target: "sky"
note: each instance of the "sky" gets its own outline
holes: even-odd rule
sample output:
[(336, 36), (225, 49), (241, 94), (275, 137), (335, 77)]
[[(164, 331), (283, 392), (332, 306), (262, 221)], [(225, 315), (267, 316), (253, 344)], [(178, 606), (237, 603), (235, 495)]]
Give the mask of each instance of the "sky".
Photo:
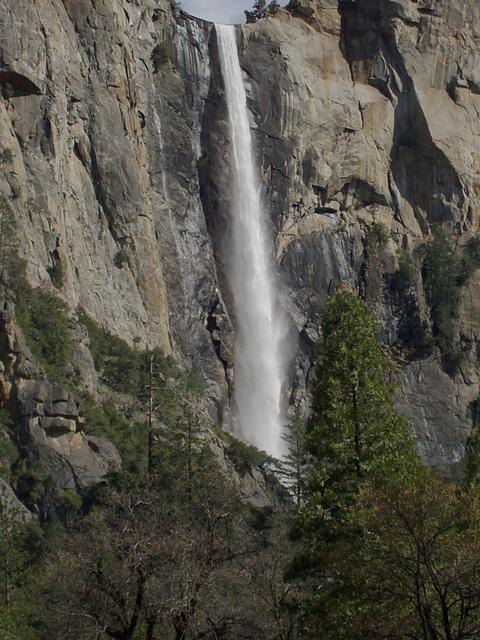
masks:
[(213, 22), (238, 24), (244, 21), (244, 10), (252, 7), (254, 0), (181, 0), (180, 3), (182, 8), (189, 13), (193, 15)]

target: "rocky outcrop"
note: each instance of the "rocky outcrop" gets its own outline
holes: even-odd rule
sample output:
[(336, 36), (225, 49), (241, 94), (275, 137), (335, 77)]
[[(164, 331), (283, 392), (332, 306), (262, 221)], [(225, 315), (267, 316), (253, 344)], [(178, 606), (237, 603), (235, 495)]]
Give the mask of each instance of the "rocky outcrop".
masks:
[[(204, 374), (212, 419), (227, 421), (232, 383), (233, 315), (222, 263), (229, 197), (226, 114), (214, 31), (210, 24), (181, 13), (169, 0), (1, 0), (0, 84), (3, 98), (0, 102), (0, 190), (16, 212), (21, 250), (32, 286), (56, 287), (72, 309), (80, 305), (108, 329), (131, 342), (138, 336), (141, 345), (158, 346)], [(385, 342), (401, 349), (405, 318), (414, 315), (421, 322), (431, 322), (419, 272), (408, 301), (393, 297), (388, 284), (397, 267), (400, 248), (409, 253), (420, 273), (423, 247), (438, 223), (449, 229), (461, 248), (479, 229), (480, 151), (479, 7), (475, 0), (291, 0), (288, 9), (237, 31), (268, 205), (276, 235), (276, 253), (285, 285), (285, 302), (292, 319), (292, 344), (299, 344), (290, 375), (290, 401), (304, 403), (326, 297), (344, 280), (362, 292), (380, 322)], [(413, 420), (423, 458), (431, 464), (449, 464), (461, 459), (473, 422), (472, 404), (477, 400), (480, 378), (476, 313), (479, 282), (476, 274), (464, 289), (455, 338), (465, 347), (465, 360), (456, 372), (445, 373), (438, 353), (398, 362), (399, 404)], [(58, 462), (63, 485), (88, 484), (93, 460), (107, 468), (114, 456), (106, 443), (92, 443), (83, 433), (75, 402), (55, 387), (24, 373), (25, 400), (18, 385), (24, 437)], [(378, 252), (369, 245), (369, 230), (383, 224), (390, 236)], [(76, 350), (83, 376), (96, 385), (84, 346)], [(52, 266), (62, 264), (63, 283), (51, 281)], [(57, 403), (66, 413), (54, 414)]]
[(18, 498), (6, 480), (0, 477), (0, 511), (2, 518), (6, 517), (8, 520), (20, 523), (26, 523), (33, 520), (33, 515), (22, 503)]
[[(32, 462), (37, 463), (46, 475), (46, 489), (51, 501), (59, 492), (72, 489), (82, 495), (92, 486), (99, 483), (108, 473), (118, 470), (121, 464), (120, 457), (114, 445), (104, 438), (98, 438), (85, 433), (86, 426), (80, 402), (72, 393), (47, 380), (44, 373), (35, 365), (19, 329), (13, 324), (9, 315), (4, 312), (0, 317), (0, 387), (5, 391), (0, 407), (8, 410), (15, 419), (15, 429), (13, 437), (25, 456)], [(96, 425), (88, 425), (91, 430)]]

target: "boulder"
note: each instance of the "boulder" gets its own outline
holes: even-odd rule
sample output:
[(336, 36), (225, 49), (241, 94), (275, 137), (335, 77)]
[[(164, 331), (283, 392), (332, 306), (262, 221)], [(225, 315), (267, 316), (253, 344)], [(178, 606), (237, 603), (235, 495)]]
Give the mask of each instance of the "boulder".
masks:
[(4, 510), (19, 523), (25, 523), (30, 522), (35, 518), (32, 514), (21, 502), (17, 497), (11, 487), (5, 479), (0, 477), (0, 502)]

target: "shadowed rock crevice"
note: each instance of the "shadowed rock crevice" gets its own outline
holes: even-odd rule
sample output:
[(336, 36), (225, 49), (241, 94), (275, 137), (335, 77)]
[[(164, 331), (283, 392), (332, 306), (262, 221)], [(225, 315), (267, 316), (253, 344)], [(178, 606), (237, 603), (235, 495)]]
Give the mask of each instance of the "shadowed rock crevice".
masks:
[(212, 30), (209, 43), (210, 67), (211, 71), (208, 95), (205, 107), (201, 129), (202, 154), (198, 164), (200, 195), (209, 235), (211, 239), (221, 290), (229, 308), (229, 313), (232, 314), (231, 296), (228, 290), (227, 279), (225, 271), (225, 253), (228, 249), (228, 214), (230, 203), (230, 167), (228, 155), (229, 144), (227, 115), (223, 81), (220, 69), (216, 31)]
[(0, 70), (0, 87), (3, 97), (12, 98), (33, 95), (41, 95), (43, 90), (33, 81), (26, 76), (11, 70)]
[(351, 69), (354, 82), (366, 82), (378, 88), (394, 104), (394, 117), (393, 143), (390, 155), (392, 176), (399, 193), (411, 206), (422, 230), (427, 233), (430, 226), (446, 222), (458, 227), (462, 224), (465, 201), (464, 189), (458, 174), (451, 162), (433, 140), (425, 114), (418, 97), (414, 81), (407, 71), (403, 57), (398, 46), (394, 18), (404, 18), (404, 10), (399, 2), (386, 2), (380, 5), (376, 2), (340, 2), (343, 30), (342, 49)]

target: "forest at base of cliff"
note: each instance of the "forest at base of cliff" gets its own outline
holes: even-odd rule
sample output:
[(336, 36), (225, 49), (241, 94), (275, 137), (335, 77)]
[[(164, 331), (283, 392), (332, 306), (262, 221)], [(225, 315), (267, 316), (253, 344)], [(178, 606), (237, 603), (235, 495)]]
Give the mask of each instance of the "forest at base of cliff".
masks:
[[(330, 297), (324, 316), (311, 415), (307, 422), (296, 416), (285, 435), (289, 450), (282, 465), (218, 429), (215, 433), (206, 424), (201, 405), (202, 389), (195, 375), (182, 373), (173, 361), (156, 352), (144, 353), (120, 342), (79, 311), (76, 319), (87, 327), (97, 367), (106, 386), (116, 395), (110, 405), (93, 406), (85, 414), (104, 427), (123, 452), (124, 466), (84, 493), (68, 490), (55, 495), (42, 465), (27, 461), (12, 428), (12, 417), (2, 412), (2, 473), (31, 509), (20, 508), (4, 488), (1, 495), (0, 560), (1, 589), (0, 626), (1, 640), (85, 640), (116, 637), (121, 640), (198, 639), (291, 640), (298, 638), (402, 638), (467, 640), (476, 636), (480, 623), (480, 533), (479, 446), (473, 439), (464, 475), (455, 485), (444, 481), (418, 461), (409, 423), (392, 408), (394, 390), (387, 380), (393, 362), (378, 340), (378, 329), (366, 306), (347, 286)], [(242, 497), (241, 485), (219, 465), (218, 442), (225, 444), (222, 454), (242, 475), (257, 466), (268, 480), (269, 504), (256, 505)], [(129, 390), (138, 389), (137, 398), (130, 396), (132, 420), (121, 416), (114, 402), (126, 402), (124, 370), (129, 371)], [(25, 284), (17, 289), (16, 308), (22, 310)], [(59, 351), (47, 364), (60, 366)], [(27, 334), (29, 324), (18, 314)]]

